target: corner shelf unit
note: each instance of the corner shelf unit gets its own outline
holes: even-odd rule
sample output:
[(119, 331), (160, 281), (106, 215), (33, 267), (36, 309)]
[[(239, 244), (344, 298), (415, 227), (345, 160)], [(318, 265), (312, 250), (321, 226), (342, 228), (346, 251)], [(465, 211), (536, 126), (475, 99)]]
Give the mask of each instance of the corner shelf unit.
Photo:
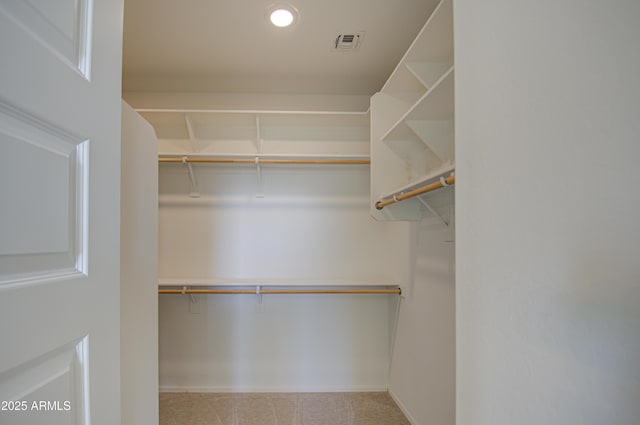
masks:
[(379, 93), (371, 98), (371, 215), (378, 220), (421, 220), (424, 210), (422, 203), (426, 200), (411, 199), (388, 206), (381, 210), (374, 208), (378, 200), (396, 195), (450, 175), (455, 170), (454, 141), (454, 76), (453, 53), (453, 13), (452, 0), (442, 0), (433, 13)]

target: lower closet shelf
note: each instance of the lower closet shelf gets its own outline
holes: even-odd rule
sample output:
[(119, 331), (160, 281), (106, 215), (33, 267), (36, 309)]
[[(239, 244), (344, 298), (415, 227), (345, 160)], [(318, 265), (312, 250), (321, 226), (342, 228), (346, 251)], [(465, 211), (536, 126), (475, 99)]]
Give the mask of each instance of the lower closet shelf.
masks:
[(230, 281), (195, 279), (160, 279), (158, 293), (163, 294), (290, 294), (394, 294), (401, 295), (401, 288), (396, 284), (389, 282), (367, 282), (345, 281), (318, 282), (306, 281), (276, 281), (250, 282), (246, 280)]
[(242, 289), (238, 288), (226, 289), (217, 288), (205, 289), (192, 289), (188, 288), (178, 289), (159, 289), (158, 294), (250, 294), (254, 295), (271, 294), (390, 294), (401, 295), (401, 288), (381, 289), (294, 289), (263, 289), (258, 286), (256, 290), (250, 289)]

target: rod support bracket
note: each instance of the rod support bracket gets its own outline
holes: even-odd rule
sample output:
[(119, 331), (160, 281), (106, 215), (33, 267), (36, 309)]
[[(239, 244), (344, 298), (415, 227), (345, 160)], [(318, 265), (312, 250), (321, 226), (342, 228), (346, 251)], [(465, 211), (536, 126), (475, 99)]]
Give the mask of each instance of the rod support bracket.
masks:
[(399, 288), (400, 291), (399, 296), (401, 299), (405, 299), (407, 298), (409, 294), (409, 290), (408, 286), (404, 285), (400, 285)]
[(256, 198), (263, 198), (264, 196), (264, 191), (262, 175), (262, 170), (260, 160), (260, 156), (255, 156), (255, 163), (257, 175), (257, 189)]
[(263, 295), (261, 292), (261, 287), (260, 285), (256, 285), (256, 294), (258, 299), (258, 303), (261, 304), (262, 304)]
[(197, 187), (197, 181), (195, 177), (195, 174), (193, 170), (192, 165), (188, 160), (188, 156), (183, 156), (182, 159), (182, 163), (186, 165), (188, 169), (190, 180), (190, 189), (189, 196), (193, 198), (199, 198), (200, 194)]

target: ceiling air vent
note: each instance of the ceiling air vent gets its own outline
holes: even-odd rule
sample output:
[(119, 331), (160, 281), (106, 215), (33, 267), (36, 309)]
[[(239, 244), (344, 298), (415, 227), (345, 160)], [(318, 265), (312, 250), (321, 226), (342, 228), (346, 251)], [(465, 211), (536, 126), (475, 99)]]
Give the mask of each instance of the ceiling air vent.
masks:
[(353, 51), (359, 48), (360, 45), (364, 36), (364, 32), (362, 31), (360, 32), (339, 34), (336, 38), (334, 44), (334, 51)]

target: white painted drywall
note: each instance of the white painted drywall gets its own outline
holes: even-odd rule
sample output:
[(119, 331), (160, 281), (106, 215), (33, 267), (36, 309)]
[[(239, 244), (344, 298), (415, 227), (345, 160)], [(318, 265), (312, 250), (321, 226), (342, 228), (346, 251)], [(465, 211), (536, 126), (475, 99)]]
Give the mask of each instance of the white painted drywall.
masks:
[[(232, 283), (245, 281), (259, 283), (339, 284), (377, 282), (397, 283), (401, 237), (396, 235), (397, 223), (376, 222), (369, 215), (368, 166), (264, 166), (262, 172), (263, 190), (259, 190), (255, 166), (195, 165), (200, 198), (189, 198), (189, 178), (184, 165), (161, 165), (159, 224), (160, 231), (159, 268), (161, 278), (210, 279)], [(392, 321), (395, 317), (390, 311), (390, 295), (265, 295), (260, 305), (256, 295), (199, 295), (191, 313), (188, 296), (162, 295), (160, 301), (160, 385), (162, 390), (215, 391), (323, 391), (386, 390), (387, 384)]]
[(456, 125), (456, 193), (457, 425), (549, 424), (631, 425), (640, 422), (640, 199), (638, 188), (640, 181), (640, 48), (640, 3), (636, 1), (586, 2), (531, 2), (455, 0)]
[(373, 221), (366, 212), (368, 205), (368, 168), (364, 166), (263, 166), (261, 188), (257, 183), (257, 173), (253, 165), (207, 165), (193, 166), (201, 197), (189, 198), (189, 173), (182, 164), (160, 166), (160, 227), (159, 272), (161, 278), (212, 278), (232, 281), (244, 279), (279, 283), (290, 280), (294, 283), (356, 281), (362, 283), (384, 281), (394, 283), (394, 270), (388, 266), (392, 261), (391, 248), (384, 243), (391, 226)]
[(122, 106), (121, 231), (121, 339), (122, 425), (158, 425), (158, 311), (157, 278), (157, 203), (158, 195), (157, 172), (157, 142), (153, 128), (145, 121), (124, 101)]
[(264, 295), (260, 305), (255, 295), (198, 295), (199, 314), (189, 313), (189, 299), (178, 295), (160, 295), (160, 383), (162, 391), (249, 392), (273, 391), (280, 392), (305, 391), (385, 391), (387, 383), (388, 341), (388, 296), (371, 295)]
[(451, 201), (440, 210), (450, 223), (447, 227), (435, 218), (428, 217), (418, 223), (406, 224), (412, 237), (407, 256), (410, 262), (410, 285), (401, 301), (389, 380), (389, 392), (413, 424), (430, 424), (451, 425), (455, 423), (455, 296), (454, 251), (453, 194), (444, 195)]

